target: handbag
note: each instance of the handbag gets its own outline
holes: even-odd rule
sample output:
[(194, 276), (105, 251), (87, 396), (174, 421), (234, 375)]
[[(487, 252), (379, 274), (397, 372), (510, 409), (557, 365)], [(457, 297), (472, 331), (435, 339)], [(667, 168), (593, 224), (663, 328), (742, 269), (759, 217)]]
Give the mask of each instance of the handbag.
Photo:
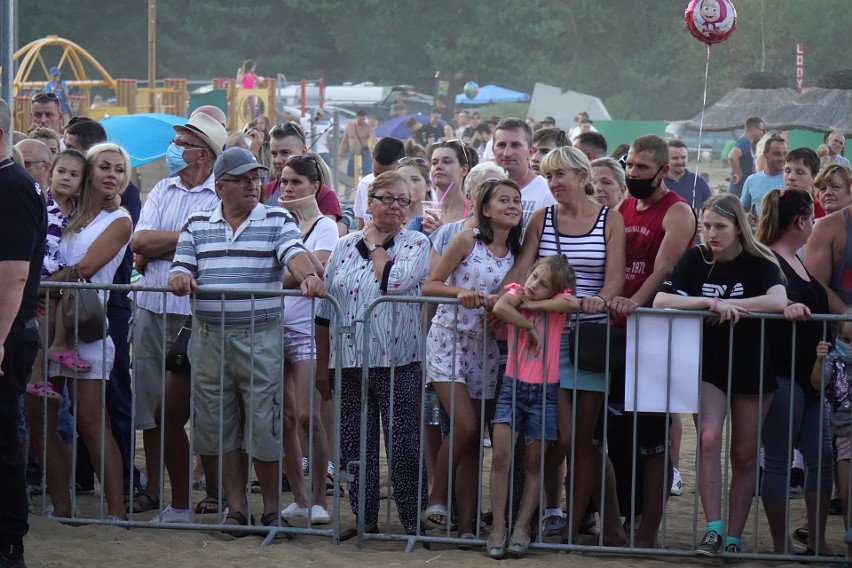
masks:
[(607, 368), (606, 354), (607, 346), (607, 336), (609, 332), (609, 370), (613, 375), (624, 372), (626, 355), (626, 334), (624, 328), (612, 326), (608, 323), (578, 321), (574, 329), (569, 330), (569, 356), (572, 362), (576, 363), (579, 369), (591, 372), (600, 373), (606, 372)]
[(189, 315), (174, 340), (165, 359), (165, 370), (178, 374), (189, 375), (191, 372), (191, 366), (187, 352), (192, 330), (192, 315)]
[[(89, 288), (63, 288), (60, 292), (62, 298), (60, 307), (66, 330), (73, 334), (75, 330), (75, 319), (76, 321), (76, 340), (85, 343), (90, 343), (103, 340), (108, 332), (108, 325), (105, 315), (101, 298), (97, 290)], [(91, 282), (83, 278), (77, 265), (72, 265), (71, 270), (71, 276), (76, 282), (85, 283)]]
[[(590, 372), (602, 373), (607, 371), (607, 347), (609, 347), (609, 371), (614, 374), (624, 371), (625, 365), (626, 337), (625, 328), (611, 326), (610, 323), (584, 321), (577, 319), (575, 326), (569, 332), (568, 354), (571, 361), (577, 365), (578, 369)], [(557, 213), (556, 206), (552, 205), (550, 211), (556, 246), (558, 254), (562, 255), (561, 243), (557, 225)], [(609, 336), (609, 344), (606, 343)]]

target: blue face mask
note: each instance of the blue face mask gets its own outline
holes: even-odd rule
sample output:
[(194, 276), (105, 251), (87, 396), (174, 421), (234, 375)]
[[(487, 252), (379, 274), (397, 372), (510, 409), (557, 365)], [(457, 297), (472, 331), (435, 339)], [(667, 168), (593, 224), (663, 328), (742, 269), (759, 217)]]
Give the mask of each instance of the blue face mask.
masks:
[(843, 342), (839, 339), (835, 339), (835, 349), (838, 354), (843, 361), (847, 363), (852, 363), (852, 347), (850, 347), (850, 344)]
[(188, 163), (184, 160), (183, 155), (185, 149), (173, 143), (171, 143), (166, 152), (166, 163), (169, 170), (172, 174), (176, 173), (188, 166)]

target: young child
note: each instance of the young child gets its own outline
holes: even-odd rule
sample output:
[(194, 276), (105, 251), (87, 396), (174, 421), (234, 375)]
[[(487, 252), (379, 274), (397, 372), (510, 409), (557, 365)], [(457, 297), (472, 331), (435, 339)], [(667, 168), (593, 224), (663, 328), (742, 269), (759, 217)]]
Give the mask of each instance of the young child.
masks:
[[(476, 206), (478, 228), (463, 230), (455, 236), (428, 276), (422, 290), (423, 295), (456, 298), (459, 305), (439, 304), (428, 334), (426, 364), (427, 380), (437, 394), (443, 407), (451, 415), (451, 435), (443, 440), (435, 465), (428, 506), (421, 515), (425, 525), (440, 524), (435, 520), (442, 516), (450, 524), (448, 513), (449, 480), (454, 479), (458, 517), (458, 538), (474, 539), (473, 521), (476, 515), (476, 488), (482, 420), (488, 422), (496, 389), (496, 375), (499, 352), (493, 330), (485, 325), (486, 309), (493, 306), (503, 280), (513, 264), (515, 256), (520, 250), (522, 209), (520, 189), (514, 181), (494, 179), (482, 183)], [(480, 416), (484, 398), (485, 418)]]
[(525, 481), (519, 512), (508, 547), (510, 553), (520, 555), (525, 553), (530, 541), (529, 527), (538, 504), (542, 450), (542, 442), (557, 440), (558, 426), (559, 359), (560, 339), (569, 313), (580, 310), (580, 302), (572, 293), (575, 283), (575, 272), (562, 254), (541, 258), (533, 267), (523, 286), (516, 284), (506, 285), (507, 293), (500, 298), (493, 310), (496, 316), (511, 326), (507, 369), (499, 393), (495, 412), (492, 440), (491, 498), (493, 522), (487, 545), (488, 556), (499, 559), (506, 553), (506, 508), (510, 468), (516, 436), (523, 435), (526, 441), (525, 460)]
[(848, 321), (839, 325), (839, 332), (834, 344), (823, 341), (817, 345), (817, 356), (811, 376), (811, 382), (815, 389), (820, 389), (825, 380), (825, 397), (830, 407), (829, 417), (833, 430), (838, 490), (844, 517), (847, 525), (849, 520), (847, 507), (849, 497), (850, 455), (850, 447), (852, 428), (852, 322)]
[[(42, 270), (42, 279), (47, 278), (66, 267), (64, 260), (59, 253), (59, 245), (63, 231), (75, 209), (75, 201), (83, 184), (86, 168), (86, 160), (78, 151), (69, 149), (58, 154), (53, 163), (51, 174), (51, 186), (48, 191), (46, 204), (48, 223)], [(44, 345), (49, 345), (47, 359), (83, 373), (91, 371), (91, 363), (75, 355), (68, 342), (68, 334), (58, 299), (51, 298), (47, 307), (46, 317), (39, 317), (40, 328), (44, 330), (42, 340)], [(46, 397), (51, 400), (61, 401), (62, 395), (54, 390), (49, 382), (44, 381), (43, 354), (40, 353), (35, 362), (27, 392), (32, 395)], [(45, 328), (45, 321), (49, 322), (49, 328)]]

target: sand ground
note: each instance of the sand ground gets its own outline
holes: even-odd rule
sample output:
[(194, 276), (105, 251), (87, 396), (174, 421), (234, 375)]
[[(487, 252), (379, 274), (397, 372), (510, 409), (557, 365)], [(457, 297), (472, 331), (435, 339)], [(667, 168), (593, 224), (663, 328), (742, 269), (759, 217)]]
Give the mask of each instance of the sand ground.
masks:
[[(41, 502), (37, 497), (30, 520), (31, 529), (26, 541), (28, 565), (36, 567), (168, 567), (197, 568), (241, 566), (264, 567), (285, 564), (289, 566), (408, 566), (455, 567), (463, 563), (473, 568), (493, 564), (482, 549), (462, 551), (445, 544), (433, 544), (429, 550), (417, 543), (412, 552), (406, 552), (405, 542), (367, 542), (365, 548), (358, 550), (356, 539), (334, 546), (328, 537), (300, 535), (291, 541), (277, 540), (267, 547), (261, 547), (262, 537), (254, 536), (232, 540), (210, 531), (139, 528), (128, 530), (112, 526), (66, 526), (40, 516)], [(695, 431), (685, 415), (681, 462), (684, 490), (682, 496), (670, 498), (665, 523), (660, 532), (661, 543), (673, 550), (691, 550), (694, 540), (703, 534), (703, 520), (694, 490)], [(582, 566), (591, 560), (603, 567), (641, 566), (646, 567), (678, 565), (687, 562), (718, 564), (719, 560), (701, 560), (690, 557), (650, 557), (637, 555), (566, 552), (531, 549), (526, 558), (512, 561), (513, 565)], [(757, 518), (757, 551), (766, 552), (772, 549), (765, 518), (759, 503), (756, 499), (744, 538), (744, 549), (752, 550)], [(837, 550), (843, 550), (843, 529), (841, 517), (833, 516), (829, 518), (828, 541)], [(85, 517), (97, 517), (99, 496), (78, 497), (80, 507)], [(346, 498), (341, 500), (341, 527), (344, 531), (355, 523)], [(490, 510), (487, 489), (491, 450), (485, 449), (483, 510)], [(793, 525), (804, 519), (804, 500), (791, 501)], [(380, 527), (385, 528), (386, 508), (394, 503), (385, 500), (380, 515)], [(398, 534), (402, 532), (394, 510), (391, 514), (391, 529)], [(785, 563), (762, 561), (745, 564), (781, 566)], [(292, 498), (286, 492), (281, 499), (286, 506)], [(150, 518), (154, 511), (136, 516), (141, 520)], [(215, 522), (215, 516), (208, 516), (202, 521)], [(204, 494), (196, 493), (193, 500), (198, 501)], [(558, 542), (554, 536), (544, 542)], [(259, 507), (259, 498), (255, 496), (254, 505)], [(138, 456), (138, 465), (142, 465), (143, 456)], [(693, 525), (701, 534), (694, 536)]]

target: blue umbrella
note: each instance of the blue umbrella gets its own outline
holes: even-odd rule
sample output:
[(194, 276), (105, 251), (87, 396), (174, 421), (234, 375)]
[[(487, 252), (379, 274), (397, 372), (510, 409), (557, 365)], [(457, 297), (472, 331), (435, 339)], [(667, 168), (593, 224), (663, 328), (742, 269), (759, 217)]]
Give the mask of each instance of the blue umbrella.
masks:
[(131, 167), (137, 167), (154, 161), (164, 156), (169, 145), (170, 140), (174, 138), (175, 132), (172, 126), (186, 124), (186, 117), (157, 113), (112, 116), (104, 118), (101, 123), (106, 131), (108, 140), (120, 144), (131, 156)]
[[(376, 129), (376, 137), (382, 137), (389, 136), (401, 140), (407, 140), (411, 135), (410, 129), (405, 126), (406, 121), (412, 117), (416, 118), (420, 123), (425, 124), (429, 122), (430, 116), (421, 114), (412, 114), (404, 116), (395, 117), (388, 120), (379, 125)], [(440, 119), (439, 124), (442, 126), (446, 123)]]
[(494, 103), (523, 102), (528, 102), (530, 99), (530, 95), (526, 93), (509, 89), (495, 85), (485, 85), (479, 89), (477, 96), (472, 99), (468, 98), (464, 93), (460, 93), (456, 96), (455, 105), (478, 105)]

